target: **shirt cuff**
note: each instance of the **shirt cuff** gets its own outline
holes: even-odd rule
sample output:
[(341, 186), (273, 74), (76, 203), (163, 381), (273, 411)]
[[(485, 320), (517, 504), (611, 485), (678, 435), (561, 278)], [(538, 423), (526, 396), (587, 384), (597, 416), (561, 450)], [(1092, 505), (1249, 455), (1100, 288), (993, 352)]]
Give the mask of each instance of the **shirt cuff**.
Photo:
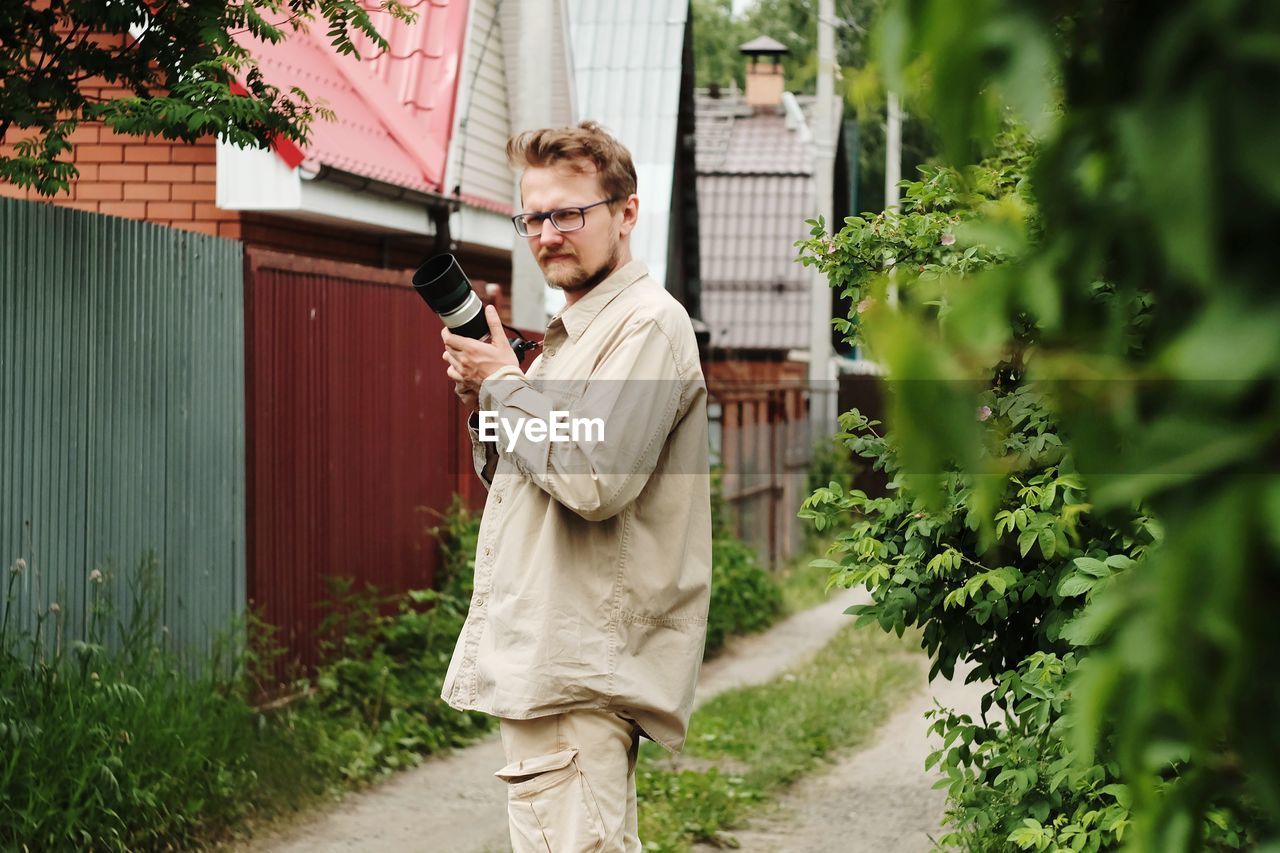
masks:
[(507, 365), (500, 368), (483, 380), (480, 386), (478, 398), (481, 410), (494, 410), (504, 402), (506, 398), (518, 388), (525, 384), (526, 377), (519, 367), (512, 365)]

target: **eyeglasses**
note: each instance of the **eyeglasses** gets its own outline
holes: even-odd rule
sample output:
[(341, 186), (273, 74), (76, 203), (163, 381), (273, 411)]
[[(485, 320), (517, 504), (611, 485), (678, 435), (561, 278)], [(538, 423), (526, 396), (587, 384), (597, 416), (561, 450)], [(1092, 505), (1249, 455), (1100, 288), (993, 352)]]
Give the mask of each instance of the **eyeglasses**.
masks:
[(597, 206), (617, 201), (619, 197), (613, 197), (581, 207), (567, 207), (544, 212), (520, 214), (512, 217), (517, 234), (522, 237), (530, 237), (540, 234), (543, 221), (550, 220), (554, 228), (561, 233), (572, 232), (584, 228), (586, 211)]

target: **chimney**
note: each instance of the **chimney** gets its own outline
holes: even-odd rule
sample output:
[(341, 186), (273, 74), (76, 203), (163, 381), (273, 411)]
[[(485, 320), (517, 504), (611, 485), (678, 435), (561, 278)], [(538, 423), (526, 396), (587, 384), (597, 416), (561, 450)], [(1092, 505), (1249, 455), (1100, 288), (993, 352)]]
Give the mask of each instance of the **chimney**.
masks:
[(784, 89), (784, 79), (781, 61), (783, 55), (789, 53), (788, 47), (766, 36), (762, 36), (740, 46), (739, 51), (750, 60), (747, 67), (745, 96), (746, 102), (756, 112), (775, 110), (781, 106)]

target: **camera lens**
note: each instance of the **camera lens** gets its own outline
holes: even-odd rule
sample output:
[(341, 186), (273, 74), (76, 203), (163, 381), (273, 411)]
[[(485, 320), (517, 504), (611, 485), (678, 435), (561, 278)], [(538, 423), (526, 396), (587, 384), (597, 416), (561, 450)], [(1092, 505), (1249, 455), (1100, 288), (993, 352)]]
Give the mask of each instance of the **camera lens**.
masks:
[(431, 257), (417, 269), (412, 278), (413, 287), (432, 310), (436, 312), (444, 323), (453, 333), (480, 340), (490, 332), (483, 312), (483, 304), (472, 289), (468, 279), (453, 255), (446, 253)]

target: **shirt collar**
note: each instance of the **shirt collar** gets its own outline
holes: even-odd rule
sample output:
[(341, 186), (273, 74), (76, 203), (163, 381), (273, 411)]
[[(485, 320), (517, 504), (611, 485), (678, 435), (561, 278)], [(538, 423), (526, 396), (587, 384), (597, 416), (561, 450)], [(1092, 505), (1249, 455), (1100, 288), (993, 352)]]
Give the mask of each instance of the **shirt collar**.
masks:
[(551, 319), (549, 327), (559, 321), (564, 328), (569, 339), (576, 342), (591, 322), (607, 304), (627, 287), (648, 274), (647, 266), (641, 261), (633, 260), (616, 270), (574, 303), (566, 306)]

